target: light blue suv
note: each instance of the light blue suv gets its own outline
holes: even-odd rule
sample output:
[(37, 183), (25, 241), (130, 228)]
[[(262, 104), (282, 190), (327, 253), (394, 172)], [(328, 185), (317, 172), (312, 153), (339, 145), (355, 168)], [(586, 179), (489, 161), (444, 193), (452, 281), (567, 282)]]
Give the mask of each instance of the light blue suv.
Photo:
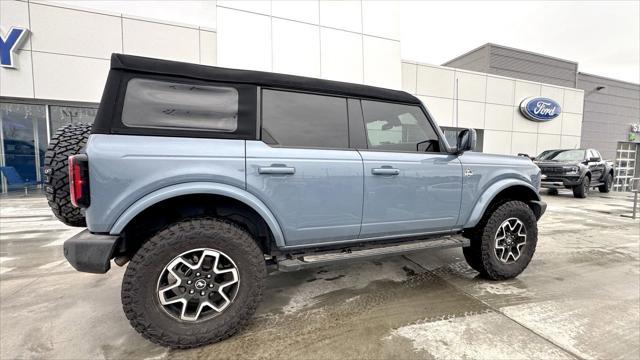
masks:
[[(80, 272), (106, 273), (112, 259), (120, 266), (128, 263), (122, 286), (123, 309), (134, 328), (147, 338), (161, 345), (179, 348), (194, 347), (225, 339), (247, 323), (260, 300), (268, 267), (289, 271), (341, 261), (353, 261), (438, 247), (461, 247), (468, 264), (488, 279), (514, 278), (526, 268), (534, 253), (537, 240), (537, 222), (547, 206), (539, 199), (540, 169), (527, 158), (474, 153), (475, 131), (463, 130), (452, 147), (420, 100), (404, 92), (361, 85), (270, 73), (227, 69), (115, 54), (100, 106), (88, 139), (78, 136), (88, 130), (71, 126), (58, 131), (47, 154), (48, 196), (58, 218), (72, 225), (85, 225), (87, 229), (64, 243), (65, 258)], [(69, 177), (64, 169), (68, 154)]]

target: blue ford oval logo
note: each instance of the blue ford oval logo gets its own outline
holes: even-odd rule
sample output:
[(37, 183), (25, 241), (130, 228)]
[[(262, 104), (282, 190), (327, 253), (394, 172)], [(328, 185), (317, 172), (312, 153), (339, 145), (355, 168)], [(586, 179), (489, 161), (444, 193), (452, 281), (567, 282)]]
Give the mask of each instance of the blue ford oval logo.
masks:
[(535, 121), (549, 121), (560, 115), (561, 111), (560, 105), (555, 101), (551, 99), (542, 97), (533, 97), (531, 98), (527, 98), (522, 101), (520, 105), (520, 110), (523, 115), (529, 119)]

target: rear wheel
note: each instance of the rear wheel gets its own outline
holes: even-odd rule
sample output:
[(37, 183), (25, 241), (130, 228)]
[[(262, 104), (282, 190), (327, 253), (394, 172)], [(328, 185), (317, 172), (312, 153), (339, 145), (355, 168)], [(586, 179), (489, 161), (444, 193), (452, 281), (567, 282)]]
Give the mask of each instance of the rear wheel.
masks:
[(605, 180), (603, 184), (598, 187), (598, 190), (602, 193), (608, 193), (610, 192), (613, 181), (613, 175), (610, 173), (608, 173), (605, 178)]
[(574, 186), (572, 190), (573, 190), (574, 197), (579, 198), (586, 198), (590, 189), (590, 183), (591, 179), (589, 175), (585, 176), (584, 175), (582, 182), (578, 185)]
[(69, 156), (78, 154), (85, 145), (90, 134), (91, 130), (91, 125), (81, 124), (69, 124), (57, 130), (55, 134), (52, 138), (47, 148), (44, 167), (45, 179), (45, 191), (48, 203), (54, 214), (58, 219), (67, 225), (71, 226), (82, 227), (86, 226), (85, 217), (79, 208), (75, 207), (71, 204), (69, 184), (68, 161)]
[(171, 225), (155, 235), (141, 247), (132, 259), (126, 270), (122, 287), (122, 302), (124, 311), (132, 326), (144, 337), (158, 344), (175, 348), (188, 348), (201, 346), (225, 339), (242, 329), (251, 317), (260, 301), (266, 270), (263, 254), (253, 238), (245, 231), (234, 224), (220, 219), (203, 218), (184, 221)]
[(535, 251), (537, 243), (537, 227), (536, 218), (532, 210), (522, 201), (509, 201), (499, 206), (492, 212), (484, 217), (471, 239), (470, 247), (463, 248), (463, 252), (469, 265), (476, 270), (483, 276), (493, 280), (500, 280), (513, 278), (520, 274), (528, 265)]

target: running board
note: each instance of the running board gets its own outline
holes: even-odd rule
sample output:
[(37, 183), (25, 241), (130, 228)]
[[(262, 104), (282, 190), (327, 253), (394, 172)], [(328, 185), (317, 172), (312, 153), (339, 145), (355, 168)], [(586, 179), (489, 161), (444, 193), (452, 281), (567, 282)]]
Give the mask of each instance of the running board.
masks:
[(381, 247), (356, 250), (346, 249), (341, 252), (316, 255), (301, 256), (293, 259), (287, 259), (278, 261), (278, 270), (284, 272), (288, 272), (338, 263), (369, 260), (386, 257), (412, 253), (430, 249), (441, 249), (448, 248), (465, 247), (469, 246), (469, 240), (459, 235), (453, 235), (429, 240), (422, 240), (407, 242)]

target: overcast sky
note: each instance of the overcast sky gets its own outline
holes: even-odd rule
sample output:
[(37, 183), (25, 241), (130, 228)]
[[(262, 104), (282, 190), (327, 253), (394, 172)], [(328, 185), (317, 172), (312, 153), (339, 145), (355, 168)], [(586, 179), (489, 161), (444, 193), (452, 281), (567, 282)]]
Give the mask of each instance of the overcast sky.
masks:
[(479, 46), (489, 42), (535, 52), (577, 62), (580, 71), (636, 83), (640, 83), (640, 1), (567, 1), (563, 2), (541, 1), (423, 1), (404, 1), (401, 6), (402, 58), (433, 64), (441, 64)]
[[(632, 82), (640, 84), (640, 0), (625, 1), (402, 1), (401, 6), (401, 42), (403, 59), (439, 65), (481, 45), (489, 42), (535, 52), (577, 62), (581, 71)], [(57, 0), (79, 6), (88, 7), (215, 28), (215, 3), (203, 1), (159, 1)]]

